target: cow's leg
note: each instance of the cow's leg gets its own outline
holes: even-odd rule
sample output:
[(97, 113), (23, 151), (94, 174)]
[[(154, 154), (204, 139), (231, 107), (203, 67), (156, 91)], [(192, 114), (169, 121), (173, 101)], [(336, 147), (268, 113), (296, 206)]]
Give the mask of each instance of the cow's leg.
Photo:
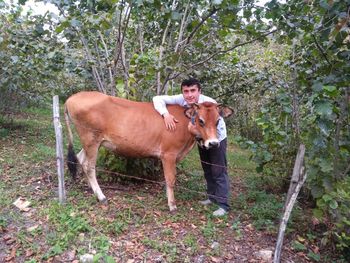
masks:
[(172, 156), (165, 156), (161, 158), (166, 182), (166, 190), (168, 202), (168, 205), (171, 212), (176, 210), (177, 209), (175, 200), (174, 195), (175, 176), (176, 172), (176, 157)]
[(79, 165), (83, 168), (83, 171), (81, 173), (87, 174), (85, 169), (84, 169), (82, 165), (86, 157), (86, 155), (84, 149), (81, 149), (81, 150), (76, 156), (78, 160)]
[(77, 154), (77, 158), (80, 164), (82, 164), (86, 157), (86, 155), (84, 149), (83, 149)]
[(94, 145), (89, 147), (86, 151), (82, 150), (79, 154), (81, 158), (81, 160), (78, 156), (79, 161), (82, 160), (82, 166), (88, 180), (88, 183), (97, 197), (99, 201), (105, 203), (107, 200), (100, 187), (97, 181), (96, 176), (96, 164), (98, 149), (99, 145)]

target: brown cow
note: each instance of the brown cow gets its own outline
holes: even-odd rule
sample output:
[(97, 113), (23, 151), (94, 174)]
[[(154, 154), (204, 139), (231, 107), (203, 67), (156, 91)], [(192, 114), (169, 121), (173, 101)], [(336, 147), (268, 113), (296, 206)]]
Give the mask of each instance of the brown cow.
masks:
[[(105, 202), (106, 198), (98, 185), (95, 168), (98, 150), (101, 145), (118, 154), (129, 157), (153, 157), (160, 158), (162, 162), (166, 184), (168, 203), (170, 211), (176, 210), (174, 195), (174, 190), (176, 167), (176, 163), (185, 157), (195, 144), (195, 136), (200, 137), (206, 148), (218, 144), (216, 132), (216, 125), (219, 118), (219, 105), (210, 102), (194, 105), (186, 110), (182, 107), (176, 105), (168, 106), (169, 112), (179, 121), (175, 132), (167, 131), (161, 116), (155, 110), (152, 103), (131, 101), (106, 95), (98, 92), (81, 92), (69, 97), (65, 104), (65, 118), (69, 136), (68, 155), (68, 166), (74, 177), (76, 170), (76, 162), (80, 163), (91, 187), (99, 201)], [(73, 139), (69, 119), (74, 123), (82, 145), (82, 149), (76, 157), (73, 150)], [(233, 113), (231, 109), (222, 107), (223, 116), (227, 116)], [(194, 125), (189, 132), (189, 120), (192, 116)], [(204, 125), (197, 125), (199, 118)]]

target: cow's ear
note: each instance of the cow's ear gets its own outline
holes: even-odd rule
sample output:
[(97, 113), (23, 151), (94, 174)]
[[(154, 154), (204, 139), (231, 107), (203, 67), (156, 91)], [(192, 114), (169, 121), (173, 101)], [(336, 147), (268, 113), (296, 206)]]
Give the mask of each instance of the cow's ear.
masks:
[(233, 114), (233, 110), (231, 108), (223, 106), (219, 104), (218, 107), (220, 116), (224, 117), (225, 118), (231, 116)]
[(186, 108), (184, 112), (185, 116), (190, 119), (192, 119), (190, 118), (194, 115), (195, 109), (192, 105), (192, 107)]

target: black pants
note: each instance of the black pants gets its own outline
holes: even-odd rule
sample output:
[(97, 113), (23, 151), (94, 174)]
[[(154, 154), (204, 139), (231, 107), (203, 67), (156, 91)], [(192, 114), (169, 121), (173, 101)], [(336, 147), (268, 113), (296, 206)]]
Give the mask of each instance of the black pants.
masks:
[(204, 171), (204, 175), (207, 183), (207, 192), (209, 199), (213, 202), (218, 204), (219, 206), (227, 211), (229, 210), (229, 206), (228, 202), (229, 196), (229, 180), (227, 172), (227, 161), (226, 156), (227, 142), (226, 138), (220, 142), (220, 146), (217, 148), (205, 149), (198, 146), (201, 162), (201, 164)]

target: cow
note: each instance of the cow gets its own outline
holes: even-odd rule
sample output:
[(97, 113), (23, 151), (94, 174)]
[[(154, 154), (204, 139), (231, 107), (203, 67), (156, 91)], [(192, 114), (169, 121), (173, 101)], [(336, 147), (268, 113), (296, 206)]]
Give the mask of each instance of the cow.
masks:
[[(165, 179), (169, 210), (173, 212), (177, 209), (174, 196), (174, 191), (176, 168), (176, 163), (183, 159), (194, 146), (197, 138), (204, 147), (210, 148), (218, 145), (216, 126), (221, 113), (224, 118), (233, 112), (230, 108), (213, 103), (206, 102), (202, 104), (196, 104), (186, 108), (176, 105), (169, 105), (168, 110), (178, 121), (176, 131), (168, 131), (165, 126), (162, 117), (154, 108), (152, 103), (146, 102), (136, 102), (121, 98), (110, 96), (94, 91), (84, 91), (75, 94), (68, 98), (64, 107), (65, 119), (68, 132), (68, 168), (74, 178), (77, 171), (76, 164), (80, 164), (89, 184), (99, 201), (103, 202), (107, 201), (97, 182), (95, 169), (99, 146), (103, 146), (117, 154), (128, 157), (155, 157), (161, 159)], [(73, 137), (69, 122), (73, 122), (82, 145), (82, 149), (76, 156), (73, 149)], [(193, 125), (189, 125), (190, 120)]]

